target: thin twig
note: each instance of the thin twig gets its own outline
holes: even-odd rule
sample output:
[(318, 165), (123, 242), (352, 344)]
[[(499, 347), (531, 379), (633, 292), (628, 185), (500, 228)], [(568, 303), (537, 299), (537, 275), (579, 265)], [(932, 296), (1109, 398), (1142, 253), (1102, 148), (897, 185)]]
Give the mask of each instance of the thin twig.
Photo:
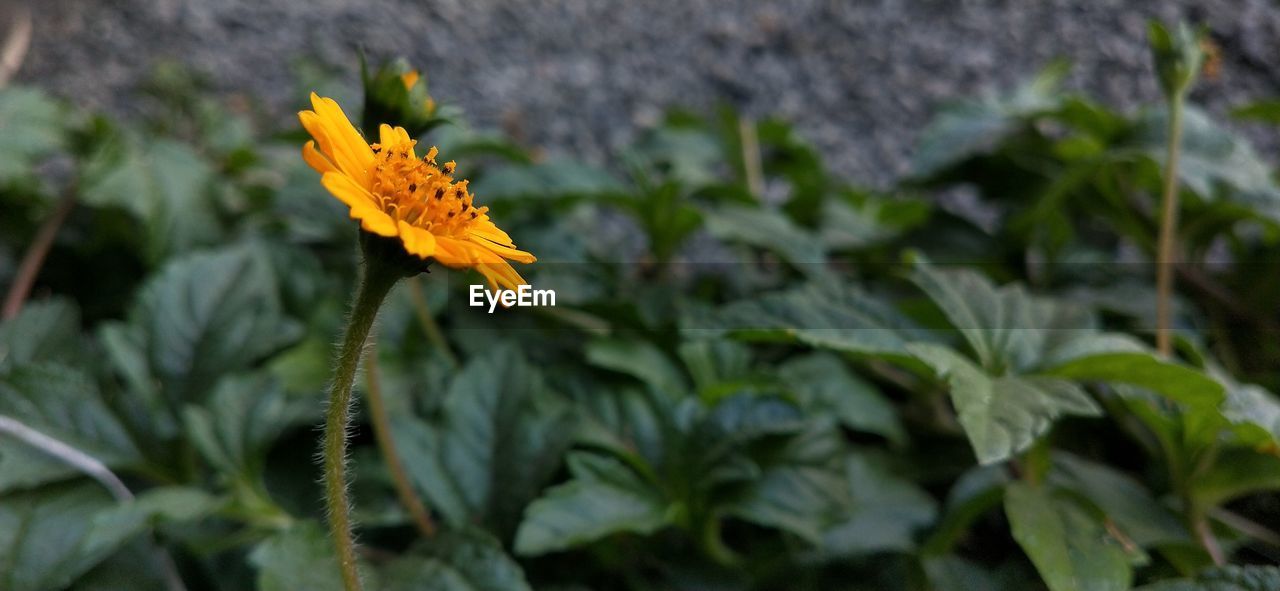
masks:
[(1225, 524), (1246, 534), (1255, 539), (1276, 547), (1280, 548), (1280, 534), (1275, 531), (1245, 517), (1220, 507), (1214, 507), (1209, 510), (1209, 515)]
[(24, 4), (15, 7), (14, 18), (10, 32), (0, 53), (0, 88), (4, 87), (13, 76), (20, 68), (27, 54), (32, 36), (32, 20), (29, 7)]
[(435, 537), (436, 527), (426, 507), (412, 487), (392, 437), (388, 414), (382, 397), (376, 360), (377, 356), (376, 345), (371, 343), (366, 349), (365, 358), (366, 396), (368, 403), (369, 414), (376, 441), (392, 478), (396, 493), (402, 505), (407, 509), (420, 532), (427, 537)]
[(1269, 331), (1280, 332), (1280, 325), (1274, 318), (1254, 310), (1234, 296), (1229, 290), (1225, 289), (1209, 276), (1205, 275), (1201, 269), (1185, 264), (1177, 264), (1176, 269), (1178, 278), (1190, 286), (1221, 305), (1223, 309), (1239, 319), (1246, 320)]
[(740, 117), (739, 122), (739, 133), (742, 153), (744, 172), (748, 190), (755, 199), (762, 200), (764, 195), (764, 178), (762, 168), (762, 160), (756, 124), (753, 120), (747, 117)]
[(449, 363), (455, 368), (459, 365), (459, 361), (452, 351), (444, 335), (430, 310), (418, 278), (411, 278), (406, 281), (410, 289), (410, 298), (412, 306), (422, 328), (428, 339), (444, 356)]
[(54, 211), (42, 224), (21, 262), (14, 281), (9, 290), (0, 313), (0, 319), (8, 319), (16, 316), (21, 309), (31, 290), (59, 229), (66, 220), (76, 201), (74, 187), (68, 187)]
[(1176, 238), (1178, 211), (1178, 180), (1177, 175), (1182, 129), (1183, 98), (1181, 94), (1175, 94), (1169, 101), (1169, 121), (1167, 155), (1164, 173), (1157, 261), (1157, 349), (1164, 356), (1172, 355), (1171, 310), (1174, 275), (1177, 252)]
[[(38, 431), (11, 417), (0, 415), (0, 434), (6, 434), (69, 465), (100, 483), (118, 503), (131, 503), (137, 498), (120, 479), (102, 462), (62, 441)], [(156, 558), (160, 561), (167, 589), (171, 591), (186, 591), (186, 587), (170, 554), (156, 543), (153, 537), (152, 542), (156, 547)]]
[(102, 463), (95, 458), (59, 440), (31, 428), (19, 421), (8, 416), (0, 415), (0, 432), (11, 436), (69, 465), (94, 479), (110, 492), (115, 499), (121, 502), (133, 501), (135, 497), (123, 482)]
[(1191, 522), (1192, 529), (1195, 535), (1211, 559), (1215, 566), (1221, 566), (1226, 564), (1226, 558), (1216, 538), (1213, 533), (1206, 515), (1197, 515)]

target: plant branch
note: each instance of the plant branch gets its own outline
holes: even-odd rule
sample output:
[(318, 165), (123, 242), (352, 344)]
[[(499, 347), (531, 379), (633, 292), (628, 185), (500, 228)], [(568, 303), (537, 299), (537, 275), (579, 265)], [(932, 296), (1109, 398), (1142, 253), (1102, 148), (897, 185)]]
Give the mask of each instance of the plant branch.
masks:
[(33, 241), (23, 257), (14, 280), (6, 296), (3, 307), (0, 311), (0, 319), (8, 319), (17, 315), (28, 297), (46, 257), (51, 248), (58, 231), (67, 218), (75, 203), (75, 188), (68, 187), (53, 213), (42, 223)]
[(748, 190), (756, 200), (763, 200), (765, 187), (762, 166), (762, 160), (756, 124), (750, 117), (739, 117), (739, 134), (742, 151), (743, 166), (744, 174)]
[(1214, 507), (1209, 510), (1209, 516), (1258, 540), (1275, 547), (1280, 547), (1280, 534), (1275, 531), (1245, 517), (1220, 507)]
[(455, 368), (459, 366), (459, 361), (452, 351), (427, 303), (422, 287), (417, 279), (413, 278), (408, 281), (411, 303), (420, 324), (429, 341), (440, 351), (451, 365)]
[(352, 407), (351, 392), (364, 347), (382, 302), (399, 277), (395, 270), (375, 257), (368, 257), (364, 266), (363, 277), (355, 295), (345, 334), (341, 343), (334, 376), (329, 393), (322, 447), (323, 477), (330, 535), (337, 551), (344, 587), (348, 591), (362, 590), (356, 558), (355, 544), (352, 534), (351, 510), (346, 481), (346, 453)]
[(365, 360), (366, 396), (368, 402), (370, 419), (376, 440), (392, 478), (398, 499), (410, 514), (417, 528), (425, 537), (434, 537), (436, 528), (427, 509), (412, 487), (392, 437), (388, 415), (381, 392), (377, 363), (376, 345), (371, 344), (367, 349)]
[(133, 501), (135, 497), (125, 484), (99, 460), (59, 440), (34, 429), (11, 417), (0, 415), (0, 433), (6, 434), (63, 462), (97, 481), (110, 492), (115, 499), (121, 502)]
[[(90, 455), (70, 445), (30, 427), (18, 420), (4, 415), (0, 415), (0, 434), (6, 434), (67, 464), (98, 482), (108, 491), (117, 502), (124, 503), (133, 502), (135, 497), (125, 484), (104, 464)], [(170, 591), (186, 591), (186, 587), (169, 552), (156, 544), (155, 557), (160, 562), (166, 587)]]
[(1158, 245), (1157, 266), (1157, 349), (1163, 356), (1170, 356), (1172, 352), (1171, 309), (1177, 248), (1176, 239), (1178, 212), (1178, 180), (1177, 175), (1181, 141), (1184, 98), (1182, 93), (1175, 93), (1170, 98), (1168, 107), (1169, 115), (1167, 155), (1164, 173)]
[(32, 19), (29, 7), (24, 4), (19, 4), (15, 7), (13, 24), (3, 46), (0, 50), (0, 88), (4, 87), (21, 66), (29, 49), (32, 36)]

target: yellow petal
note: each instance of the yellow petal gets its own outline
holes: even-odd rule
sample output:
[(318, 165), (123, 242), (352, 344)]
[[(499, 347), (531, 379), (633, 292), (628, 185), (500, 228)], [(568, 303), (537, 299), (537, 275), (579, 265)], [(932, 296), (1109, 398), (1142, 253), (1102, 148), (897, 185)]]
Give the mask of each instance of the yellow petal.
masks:
[(398, 220), (398, 232), (406, 251), (425, 259), (436, 253), (436, 239), (429, 231), (412, 225), (402, 220)]
[(323, 125), (335, 151), (331, 156), (336, 156), (335, 162), (349, 174), (357, 178), (364, 179), (364, 173), (372, 164), (374, 156), (370, 147), (353, 125), (337, 103), (333, 99), (319, 96), (313, 92), (311, 98), (314, 112)]
[(317, 150), (314, 141), (308, 141), (303, 148), (302, 154), (305, 162), (318, 172), (322, 174), (338, 170), (331, 161)]
[(508, 259), (514, 260), (523, 263), (532, 263), (537, 260), (531, 253), (500, 245), (481, 238), (476, 240), (476, 244), (481, 247)]
[(373, 195), (345, 174), (340, 172), (329, 172), (322, 175), (321, 183), (335, 197), (350, 207), (350, 218), (361, 220), (361, 227), (365, 230), (382, 236), (393, 237), (397, 235), (397, 224), (386, 212), (382, 211)]
[(436, 236), (436, 246), (433, 258), (443, 265), (453, 268), (464, 268), (474, 265), (475, 259), (466, 243), (459, 240), (442, 236)]
[(468, 229), (469, 233), (500, 245), (514, 248), (515, 246), (513, 241), (508, 234), (501, 230), (488, 219), (478, 219), (472, 222)]
[(408, 145), (408, 151), (410, 159), (416, 159), (416, 153), (414, 149), (414, 143), (405, 129), (397, 126), (394, 130), (398, 136), (401, 142)]
[(514, 269), (507, 261), (488, 251), (480, 250), (475, 252), (478, 256), (477, 269), (492, 282), (496, 282), (508, 289), (515, 289), (527, 283)]
[(318, 144), (318, 151), (325, 156), (341, 171), (358, 179), (363, 183), (367, 177), (367, 166), (361, 163), (347, 142), (340, 140), (339, 132), (329, 122), (313, 111), (303, 111), (298, 114), (303, 126)]
[(379, 125), (379, 143), (384, 150), (391, 151), (397, 150), (400, 143), (398, 134), (396, 134), (390, 125), (384, 123)]

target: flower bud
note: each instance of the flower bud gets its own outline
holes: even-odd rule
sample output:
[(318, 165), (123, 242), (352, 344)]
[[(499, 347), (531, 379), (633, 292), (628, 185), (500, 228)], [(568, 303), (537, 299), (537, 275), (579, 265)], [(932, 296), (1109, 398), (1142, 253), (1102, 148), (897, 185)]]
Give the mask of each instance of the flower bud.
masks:
[(1161, 87), (1167, 98), (1172, 99), (1185, 93), (1194, 82), (1204, 63), (1206, 56), (1204, 49), (1206, 36), (1204, 29), (1193, 30), (1184, 23), (1179, 23), (1176, 29), (1171, 32), (1162, 24), (1154, 21), (1149, 24), (1149, 38), (1156, 74)]
[(371, 73), (362, 59), (362, 75), (364, 90), (364, 104), (362, 120), (366, 137), (377, 137), (377, 126), (382, 123), (405, 128), (412, 137), (418, 137), (445, 121), (438, 116), (437, 104), (427, 92), (426, 77), (410, 67), (404, 60), (395, 60), (384, 64)]

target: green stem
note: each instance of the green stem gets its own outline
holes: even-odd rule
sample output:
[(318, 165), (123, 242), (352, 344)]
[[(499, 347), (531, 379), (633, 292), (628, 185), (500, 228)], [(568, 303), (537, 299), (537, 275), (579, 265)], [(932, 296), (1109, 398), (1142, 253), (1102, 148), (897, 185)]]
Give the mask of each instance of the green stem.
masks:
[(448, 362), (455, 368), (459, 366), (459, 361), (452, 351), (443, 333), (436, 322), (428, 304), (426, 298), (419, 281), (415, 278), (408, 281), (412, 306), (423, 330), (428, 339), (443, 355)]
[(1178, 185), (1177, 172), (1181, 141), (1184, 98), (1180, 92), (1170, 97), (1167, 156), (1164, 173), (1157, 264), (1157, 349), (1164, 356), (1172, 355), (1171, 304), (1176, 256), (1176, 231), (1178, 212)]
[(435, 536), (436, 528), (425, 505), (415, 492), (402, 462), (391, 433), (390, 419), (382, 396), (377, 366), (377, 349), (371, 344), (367, 350), (365, 366), (366, 394), (369, 411), (369, 419), (374, 431), (375, 438), (393, 482), (394, 488), (401, 503), (409, 513), (415, 525), (423, 535), (429, 538)]
[(351, 415), (351, 393), (364, 346), (383, 300), (399, 278), (398, 274), (371, 256), (366, 262), (361, 283), (356, 292), (344, 337), (341, 343), (333, 380), (330, 389), (323, 440), (323, 474), (330, 535), (337, 551), (344, 584), (346, 591), (360, 591), (361, 587), (353, 538), (346, 478), (346, 448)]

